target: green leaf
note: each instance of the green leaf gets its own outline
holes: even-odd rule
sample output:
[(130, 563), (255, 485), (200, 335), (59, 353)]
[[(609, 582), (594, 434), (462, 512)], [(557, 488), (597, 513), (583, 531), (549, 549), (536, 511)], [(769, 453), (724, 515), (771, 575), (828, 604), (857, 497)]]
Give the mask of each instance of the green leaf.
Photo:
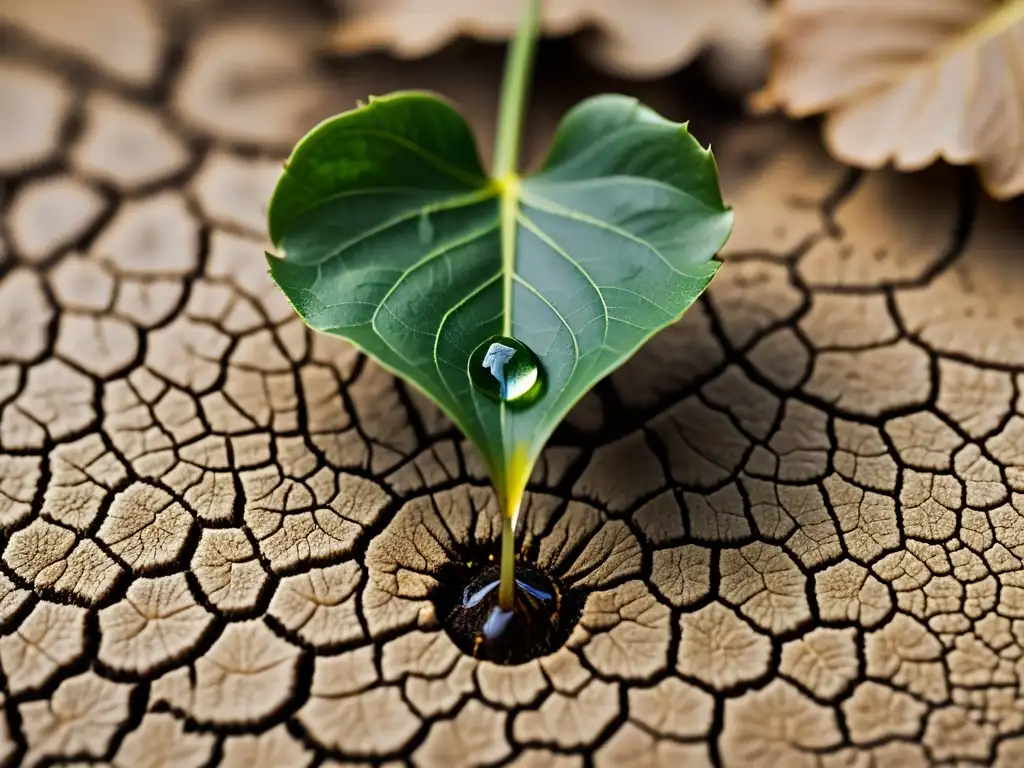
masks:
[[(428, 93), (405, 92), (373, 100), (369, 105), (324, 121), (297, 144), (269, 204), (270, 235), (280, 257), (268, 256), (272, 276), (306, 323), (315, 330), (344, 337), (432, 398), (480, 450), (508, 514), (513, 516), (535, 460), (560, 420), (593, 385), (629, 358), (654, 333), (677, 320), (707, 286), (719, 264), (713, 258), (728, 238), (733, 216), (721, 199), (713, 157), (680, 125), (668, 121), (629, 97), (606, 95), (583, 101), (564, 118), (543, 168), (531, 176), (490, 179), (482, 167), (469, 126), (450, 104)], [(496, 400), (471, 383), (469, 357), (483, 343), (498, 335), (512, 336), (535, 352), (542, 368), (543, 390), (527, 405), (518, 407)]]

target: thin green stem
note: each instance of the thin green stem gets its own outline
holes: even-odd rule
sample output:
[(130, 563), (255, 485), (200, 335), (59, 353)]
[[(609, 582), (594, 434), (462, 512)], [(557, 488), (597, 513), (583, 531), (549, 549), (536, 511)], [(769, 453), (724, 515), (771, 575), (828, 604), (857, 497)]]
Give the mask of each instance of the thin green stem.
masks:
[[(524, 111), (540, 27), (540, 0), (524, 0), (522, 14), (514, 40), (508, 50), (499, 108), (498, 126), (492, 177), (501, 197), (501, 243), (504, 283), (504, 333), (511, 336), (511, 311), (512, 277), (515, 266), (516, 235), (519, 191), (517, 165)], [(522, 488), (518, 476), (521, 472), (512, 465), (516, 462), (512, 456), (506, 456), (499, 491), (503, 519), (499, 592), (498, 597), (499, 607), (507, 612), (513, 610), (515, 601), (515, 577), (514, 524), (522, 495)], [(501, 427), (504, 435), (506, 413), (504, 403), (501, 407)]]
[(502, 514), (503, 522), (501, 540), (502, 545), (498, 601), (501, 610), (510, 611), (514, 609), (515, 593), (515, 585), (514, 570), (515, 562), (513, 516), (509, 514)]
[(541, 0), (524, 0), (524, 7), (514, 40), (508, 51), (500, 101), (496, 143), (492, 175), (494, 179), (500, 182), (516, 172), (518, 154), (524, 109), (539, 31), (540, 11)]

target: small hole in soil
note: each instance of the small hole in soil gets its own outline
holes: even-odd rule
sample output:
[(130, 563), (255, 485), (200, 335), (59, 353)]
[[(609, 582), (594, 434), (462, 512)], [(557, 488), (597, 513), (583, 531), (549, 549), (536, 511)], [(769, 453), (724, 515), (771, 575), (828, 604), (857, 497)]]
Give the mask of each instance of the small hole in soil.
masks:
[(451, 639), (467, 655), (501, 664), (517, 665), (553, 652), (565, 643), (580, 617), (585, 595), (575, 590), (567, 590), (557, 578), (523, 561), (516, 561), (516, 597), (514, 610), (507, 612), (500, 609), (498, 603), (499, 566), (497, 556), (485, 555), (482, 562), (475, 560), (445, 566), (437, 576), (438, 586), (431, 597), (439, 619)]

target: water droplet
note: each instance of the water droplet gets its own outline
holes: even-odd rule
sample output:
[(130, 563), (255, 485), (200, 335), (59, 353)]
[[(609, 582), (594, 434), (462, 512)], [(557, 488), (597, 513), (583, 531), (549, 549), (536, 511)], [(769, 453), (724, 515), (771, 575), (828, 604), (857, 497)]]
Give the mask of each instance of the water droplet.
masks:
[(466, 653), (482, 659), (504, 664), (518, 664), (551, 652), (564, 643), (579, 617), (584, 597), (575, 593), (567, 593), (542, 571), (521, 562), (516, 565), (515, 603), (512, 610), (503, 610), (498, 603), (499, 567), (495, 564), (489, 564), (475, 572), (467, 567), (450, 566), (442, 575), (441, 584), (433, 599), (439, 615), (450, 637)]
[(525, 405), (532, 403), (539, 397), (543, 388), (542, 371), (536, 356), (525, 344), (509, 336), (494, 336), (478, 346), (469, 359), (469, 376), (478, 389), (494, 399), (512, 404)]

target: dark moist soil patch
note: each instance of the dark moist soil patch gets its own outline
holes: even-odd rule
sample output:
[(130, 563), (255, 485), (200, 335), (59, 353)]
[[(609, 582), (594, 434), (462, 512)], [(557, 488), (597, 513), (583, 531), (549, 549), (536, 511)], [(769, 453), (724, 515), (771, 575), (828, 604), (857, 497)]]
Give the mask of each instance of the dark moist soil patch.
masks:
[(498, 608), (498, 590), (499, 566), (496, 553), (482, 553), (482, 558), (467, 557), (464, 561), (447, 565), (436, 575), (438, 585), (431, 596), (439, 619), (451, 639), (467, 655), (501, 664), (516, 665), (552, 653), (564, 644), (579, 620), (586, 595), (578, 590), (566, 589), (558, 578), (523, 561), (516, 561), (516, 597), (514, 610), (506, 613)]

